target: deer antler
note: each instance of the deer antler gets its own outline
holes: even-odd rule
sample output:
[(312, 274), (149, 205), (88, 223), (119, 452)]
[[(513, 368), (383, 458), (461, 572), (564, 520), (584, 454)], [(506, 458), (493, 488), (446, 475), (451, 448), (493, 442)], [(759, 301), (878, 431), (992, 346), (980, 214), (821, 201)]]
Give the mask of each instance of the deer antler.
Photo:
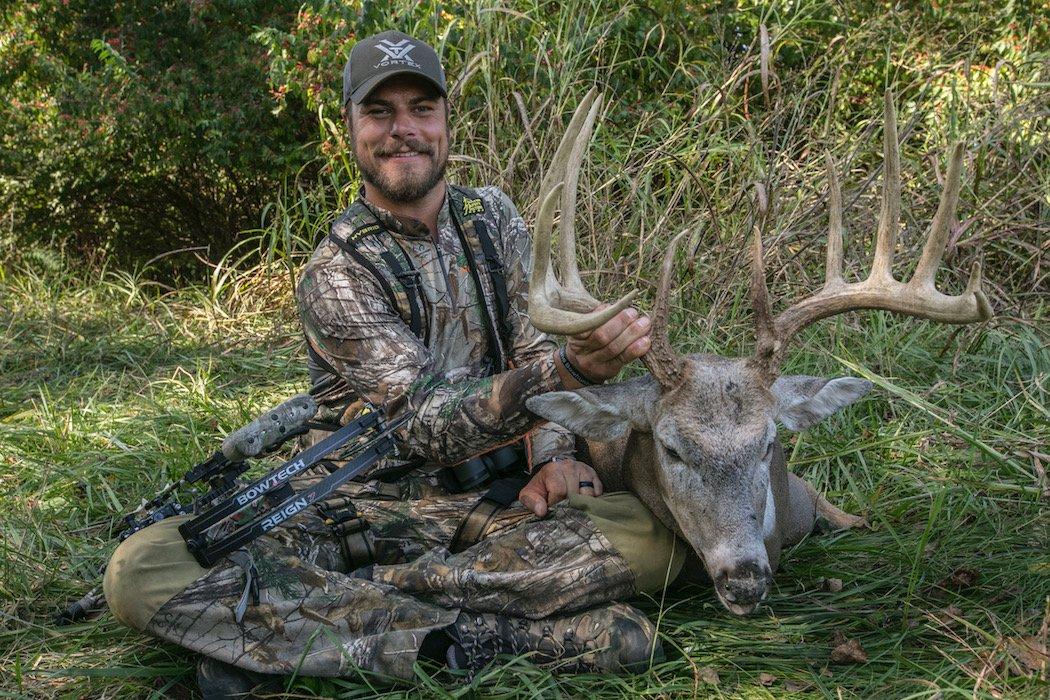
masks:
[[(633, 290), (605, 309), (596, 310), (601, 303), (587, 291), (580, 278), (575, 255), (575, 229), (574, 220), (579, 172), (601, 102), (597, 89), (593, 87), (580, 103), (569, 124), (540, 187), (541, 204), (535, 225), (528, 307), (529, 316), (535, 328), (549, 333), (577, 335), (599, 327), (630, 305), (638, 292)], [(666, 332), (671, 266), (680, 234), (669, 247), (665, 257), (652, 318), (651, 347), (642, 360), (662, 385), (669, 388), (677, 385), (681, 359), (671, 347)], [(561, 208), (559, 254), (559, 270), (564, 282), (559, 283), (551, 267), (551, 236), (555, 211), (560, 196)]]
[(959, 199), (963, 144), (956, 144), (950, 154), (946, 182), (917, 267), (908, 283), (893, 278), (891, 269), (899, 222), (901, 198), (899, 152), (896, 129), (896, 117), (892, 94), (887, 90), (885, 97), (884, 158), (883, 194), (873, 262), (868, 278), (860, 283), (845, 283), (842, 278), (843, 242), (842, 199), (831, 155), (826, 156), (829, 184), (829, 230), (825, 284), (822, 290), (794, 304), (773, 319), (766, 286), (760, 231), (756, 226), (752, 250), (752, 275), (751, 294), (756, 316), (757, 336), (755, 359), (771, 373), (775, 373), (782, 361), (786, 345), (798, 331), (820, 319), (850, 310), (883, 309), (940, 322), (960, 324), (988, 320), (994, 314), (981, 286), (981, 265), (975, 264), (964, 293), (953, 296), (944, 295), (935, 288), (935, 276), (944, 252)]

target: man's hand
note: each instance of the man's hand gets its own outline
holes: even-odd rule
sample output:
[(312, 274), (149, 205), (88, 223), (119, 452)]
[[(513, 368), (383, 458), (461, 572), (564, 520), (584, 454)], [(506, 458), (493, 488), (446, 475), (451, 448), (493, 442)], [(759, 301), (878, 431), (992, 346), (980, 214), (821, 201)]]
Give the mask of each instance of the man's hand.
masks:
[[(595, 471), (586, 463), (566, 458), (549, 462), (533, 475), (529, 482), (519, 493), (520, 502), (540, 517), (545, 516), (550, 506), (566, 498), (570, 494), (601, 496), (603, 492), (603, 486)], [(581, 483), (591, 482), (594, 487), (580, 486)]]
[(651, 323), (649, 318), (633, 308), (628, 308), (594, 330), (567, 338), (567, 352), (570, 362), (591, 381), (599, 383), (615, 377), (622, 367), (645, 354), (650, 348)]

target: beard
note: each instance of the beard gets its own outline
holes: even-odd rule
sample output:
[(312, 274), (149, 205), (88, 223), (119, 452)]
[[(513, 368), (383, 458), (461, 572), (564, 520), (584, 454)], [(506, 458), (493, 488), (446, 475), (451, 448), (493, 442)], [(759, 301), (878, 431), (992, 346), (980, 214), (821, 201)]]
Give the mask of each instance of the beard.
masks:
[(420, 141), (408, 139), (402, 145), (427, 157), (428, 161), (427, 167), (421, 170), (413, 168), (399, 170), (393, 177), (388, 176), (379, 166), (382, 159), (396, 151), (378, 151), (372, 154), (372, 158), (362, 159), (357, 152), (356, 146), (352, 149), (363, 179), (389, 201), (408, 203), (418, 201), (430, 192), (444, 177), (448, 160), (448, 153), (436, 154), (434, 148)]

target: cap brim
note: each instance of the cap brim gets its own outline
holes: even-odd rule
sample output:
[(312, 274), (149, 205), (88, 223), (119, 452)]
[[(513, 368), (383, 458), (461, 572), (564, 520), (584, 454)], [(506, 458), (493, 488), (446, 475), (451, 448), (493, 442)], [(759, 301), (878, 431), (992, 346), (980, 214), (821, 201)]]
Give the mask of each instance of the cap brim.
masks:
[(400, 69), (369, 78), (350, 94), (348, 101), (359, 104), (376, 88), (382, 83), (394, 77), (402, 75), (414, 75), (422, 78), (434, 86), (442, 97), (447, 97), (446, 90), (431, 77), (422, 71), (414, 69)]

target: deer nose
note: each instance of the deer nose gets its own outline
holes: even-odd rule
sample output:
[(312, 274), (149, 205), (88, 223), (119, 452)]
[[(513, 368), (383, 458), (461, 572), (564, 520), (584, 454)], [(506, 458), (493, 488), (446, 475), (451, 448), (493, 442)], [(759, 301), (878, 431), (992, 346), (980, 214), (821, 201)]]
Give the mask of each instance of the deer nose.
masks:
[(730, 569), (724, 569), (716, 579), (716, 583), (722, 591), (724, 597), (729, 602), (742, 607), (755, 605), (766, 597), (772, 584), (772, 573), (768, 565), (754, 560), (748, 560)]

